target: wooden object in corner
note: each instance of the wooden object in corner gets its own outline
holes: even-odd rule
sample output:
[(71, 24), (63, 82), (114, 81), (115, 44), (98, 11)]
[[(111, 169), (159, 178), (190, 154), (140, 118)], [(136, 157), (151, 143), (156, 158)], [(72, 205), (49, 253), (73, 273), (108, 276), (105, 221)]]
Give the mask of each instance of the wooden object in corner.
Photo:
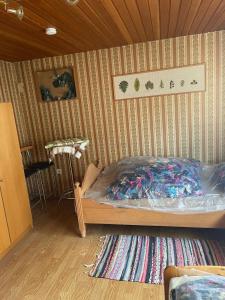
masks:
[(0, 238), (1, 242), (0, 249), (0, 257), (13, 245), (32, 227), (32, 219), (26, 183), (24, 173), (20, 149), (12, 106), (10, 103), (2, 103), (0, 106), (0, 139), (1, 143), (0, 152), (0, 181), (1, 185), (0, 210), (1, 221)]
[(2, 181), (0, 181), (0, 255), (8, 248), (9, 248), (11, 243), (10, 238), (7, 221), (5, 213), (4, 202), (3, 204), (2, 187)]

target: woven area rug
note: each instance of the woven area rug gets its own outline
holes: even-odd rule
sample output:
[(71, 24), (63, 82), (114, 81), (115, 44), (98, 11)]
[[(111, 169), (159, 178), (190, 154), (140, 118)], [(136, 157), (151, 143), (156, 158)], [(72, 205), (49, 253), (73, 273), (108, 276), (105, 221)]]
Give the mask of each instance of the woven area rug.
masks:
[(142, 282), (154, 284), (163, 284), (163, 272), (166, 267), (170, 265), (177, 266), (208, 265), (225, 265), (225, 242), (209, 240), (186, 239), (162, 237), (157, 237), (122, 235), (107, 235), (104, 241), (101, 251), (93, 268), (88, 275), (94, 277), (111, 279), (113, 280)]

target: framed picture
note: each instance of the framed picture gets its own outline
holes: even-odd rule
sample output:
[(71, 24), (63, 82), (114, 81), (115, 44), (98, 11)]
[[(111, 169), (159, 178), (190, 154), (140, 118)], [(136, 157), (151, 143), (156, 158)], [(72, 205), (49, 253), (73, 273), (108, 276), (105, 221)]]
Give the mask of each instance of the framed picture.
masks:
[(36, 72), (36, 83), (38, 95), (41, 100), (46, 102), (77, 99), (77, 92), (75, 83), (74, 78), (74, 71), (72, 67), (66, 67), (68, 68), (54, 69), (46, 71), (40, 71)]
[(113, 81), (114, 99), (119, 100), (135, 98), (139, 98), (166, 95), (187, 93), (200, 92), (205, 91), (205, 73), (205, 63), (202, 64), (185, 66), (181, 67), (165, 69), (155, 70), (156, 71), (143, 72), (113, 76)]

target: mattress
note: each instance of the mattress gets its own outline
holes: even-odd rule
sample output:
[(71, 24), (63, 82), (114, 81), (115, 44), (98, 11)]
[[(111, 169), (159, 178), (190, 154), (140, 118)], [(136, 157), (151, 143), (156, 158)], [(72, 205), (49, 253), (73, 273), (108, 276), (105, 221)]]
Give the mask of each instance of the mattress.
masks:
[[(164, 212), (184, 214), (197, 213), (205, 213), (212, 212), (221, 211), (225, 210), (225, 193), (214, 193), (209, 191), (203, 196), (179, 198), (171, 198), (149, 199), (136, 199), (116, 200), (112, 200), (108, 199), (106, 191), (108, 186), (114, 181), (123, 170), (125, 170), (133, 164), (137, 165), (137, 164), (141, 165), (151, 158), (148, 156), (144, 156), (142, 157), (136, 157), (124, 159), (118, 163), (114, 163), (104, 169), (104, 170), (98, 177), (96, 181), (86, 193), (85, 192), (84, 198), (89, 198), (93, 199), (98, 202), (111, 205), (115, 207), (128, 208), (134, 208)], [(213, 166), (205, 165), (204, 168), (206, 174), (210, 173)]]

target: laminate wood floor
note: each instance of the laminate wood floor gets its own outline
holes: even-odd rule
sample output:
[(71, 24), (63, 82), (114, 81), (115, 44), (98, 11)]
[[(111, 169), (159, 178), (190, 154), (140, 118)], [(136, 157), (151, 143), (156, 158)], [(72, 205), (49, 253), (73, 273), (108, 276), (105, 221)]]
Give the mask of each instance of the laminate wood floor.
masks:
[(47, 213), (36, 210), (34, 214), (34, 229), (5, 257), (0, 262), (0, 300), (47, 299), (69, 299), (114, 300), (127, 299), (132, 300), (151, 299), (155, 300), (164, 299), (163, 294), (163, 286), (138, 283), (112, 281), (105, 279), (98, 279), (89, 277), (87, 273), (88, 271), (83, 265), (93, 263), (99, 250), (99, 237), (108, 233), (123, 234), (145, 234), (152, 235), (189, 237), (221, 239), (224, 238), (224, 231), (216, 230), (198, 230), (128, 226), (88, 225), (87, 236), (84, 240), (78, 236), (77, 225), (72, 204), (65, 200), (59, 210), (55, 201), (49, 201), (49, 208)]

